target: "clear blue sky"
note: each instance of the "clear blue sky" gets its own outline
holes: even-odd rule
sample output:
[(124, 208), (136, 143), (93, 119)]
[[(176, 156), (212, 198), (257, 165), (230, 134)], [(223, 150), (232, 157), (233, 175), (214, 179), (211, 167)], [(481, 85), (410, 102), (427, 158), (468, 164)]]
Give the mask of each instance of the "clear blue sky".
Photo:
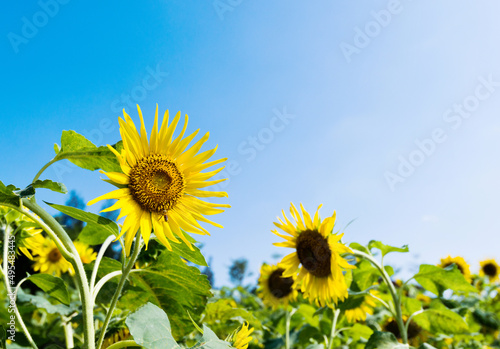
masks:
[[(289, 253), (288, 249), (271, 246), (280, 239), (270, 232), (277, 215), (291, 203), (303, 202), (310, 212), (323, 202), (323, 218), (337, 210), (339, 228), (356, 219), (346, 230), (345, 241), (365, 243), (374, 238), (393, 245), (409, 244), (411, 253), (402, 259), (390, 258), (408, 276), (416, 263), (437, 263), (441, 257), (462, 255), (477, 272), (479, 260), (489, 257), (499, 258), (500, 226), (498, 215), (500, 196), (500, 87), (499, 4), (492, 0), (475, 4), (464, 1), (377, 1), (363, 2), (305, 1), (187, 0), (152, 2), (42, 0), (27, 2), (10, 2), (0, 14), (1, 85), (0, 94), (2, 100), (0, 148), (3, 156), (0, 180), (25, 187), (41, 166), (53, 157), (53, 143), (59, 142), (61, 130), (75, 130), (100, 145), (119, 141), (117, 117), (123, 107), (137, 119), (134, 103), (141, 104), (150, 131), (156, 102), (161, 110), (182, 111), (190, 116), (189, 131), (199, 128), (212, 134), (206, 148), (219, 144), (218, 157), (228, 157), (234, 169), (226, 188), (232, 208), (215, 218), (226, 227), (212, 230), (212, 237), (202, 239), (206, 256), (212, 256), (217, 285), (228, 283), (227, 268), (235, 258), (248, 257), (255, 278), (262, 261), (273, 262), (272, 255)], [(99, 175), (62, 163), (45, 173), (46, 178), (62, 181), (87, 201), (112, 189)], [(65, 203), (65, 196), (39, 191), (42, 200)]]

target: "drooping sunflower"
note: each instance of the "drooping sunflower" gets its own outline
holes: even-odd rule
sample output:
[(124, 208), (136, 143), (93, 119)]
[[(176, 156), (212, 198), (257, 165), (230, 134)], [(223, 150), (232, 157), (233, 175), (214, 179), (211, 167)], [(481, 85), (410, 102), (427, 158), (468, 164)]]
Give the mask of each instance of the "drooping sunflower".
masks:
[[(365, 295), (362, 300), (357, 307), (350, 309), (345, 310), (345, 316), (348, 322), (351, 323), (362, 321), (366, 320), (367, 314), (373, 314), (374, 309), (377, 305), (374, 298), (369, 295)], [(374, 296), (378, 297), (379, 294), (377, 290), (371, 290), (370, 293)]]
[(101, 200), (112, 199), (119, 200), (104, 212), (121, 209), (118, 219), (125, 217), (120, 236), (125, 234), (125, 247), (128, 255), (134, 237), (139, 229), (147, 246), (152, 229), (160, 241), (171, 251), (170, 241), (180, 243), (179, 238), (193, 249), (183, 232), (206, 235), (210, 233), (198, 223), (201, 222), (208, 223), (218, 227), (223, 227), (203, 216), (212, 215), (223, 212), (230, 205), (210, 203), (199, 198), (212, 197), (227, 197), (227, 193), (222, 191), (207, 191), (201, 189), (218, 183), (226, 179), (208, 180), (223, 169), (223, 167), (207, 172), (200, 172), (227, 160), (223, 159), (206, 162), (215, 152), (217, 148), (198, 153), (202, 146), (208, 139), (208, 132), (188, 149), (189, 144), (197, 134), (198, 130), (183, 139), (188, 120), (186, 114), (184, 125), (178, 136), (174, 138), (174, 133), (180, 118), (180, 111), (169, 125), (168, 109), (165, 113), (161, 126), (158, 125), (158, 105), (153, 127), (148, 144), (148, 139), (141, 110), (138, 105), (138, 111), (141, 123), (139, 133), (130, 116), (124, 110), (124, 119), (119, 118), (120, 132), (123, 142), (123, 149), (120, 153), (108, 144), (108, 147), (117, 157), (123, 173), (100, 171), (107, 175), (110, 182), (120, 188), (90, 201), (91, 205)]
[(252, 339), (251, 334), (254, 330), (254, 328), (249, 329), (249, 325), (246, 321), (242, 326), (242, 328), (237, 332), (233, 342), (233, 347), (237, 349), (246, 349), (248, 348), (248, 344)]
[(319, 216), (320, 205), (317, 210), (313, 220), (301, 203), (303, 220), (292, 202), (290, 212), (295, 222), (291, 223), (282, 210), (284, 221), (278, 217), (279, 222), (274, 225), (289, 235), (280, 234), (276, 229), (273, 233), (285, 239), (286, 242), (274, 243), (275, 246), (294, 248), (295, 252), (285, 256), (278, 266), (284, 269), (283, 276), (290, 277), (298, 271), (299, 273), (296, 281), (305, 297), (320, 305), (328, 305), (346, 299), (348, 295), (347, 287), (343, 273), (345, 269), (352, 269), (356, 267), (349, 264), (340, 254), (353, 252), (340, 241), (343, 235), (333, 233), (336, 216), (336, 213), (322, 221)]
[(256, 293), (263, 299), (264, 304), (271, 307), (272, 309), (276, 309), (281, 306), (287, 307), (289, 302), (295, 300), (298, 293), (294, 285), (295, 274), (290, 277), (283, 277), (284, 270), (276, 265), (274, 266), (263, 264), (260, 271), (260, 276), (258, 281), (259, 285), (259, 288)]
[(467, 263), (461, 256), (453, 257), (449, 256), (443, 259), (441, 259), (441, 263), (438, 266), (442, 268), (445, 268), (451, 265), (451, 264), (455, 264), (464, 277), (468, 282), (471, 282), (471, 278), (470, 267)]
[(34, 255), (34, 263), (33, 267), (34, 271), (38, 271), (42, 273), (46, 273), (60, 277), (62, 273), (71, 272), (72, 270), (72, 266), (62, 255), (54, 242), (50, 238), (46, 238), (41, 248), (32, 251)]
[(486, 276), (488, 277), (490, 282), (494, 282), (499, 280), (500, 268), (500, 267), (496, 262), (494, 259), (486, 259), (488, 260), (481, 261), (480, 264), (481, 268), (480, 269), (480, 275), (482, 276)]

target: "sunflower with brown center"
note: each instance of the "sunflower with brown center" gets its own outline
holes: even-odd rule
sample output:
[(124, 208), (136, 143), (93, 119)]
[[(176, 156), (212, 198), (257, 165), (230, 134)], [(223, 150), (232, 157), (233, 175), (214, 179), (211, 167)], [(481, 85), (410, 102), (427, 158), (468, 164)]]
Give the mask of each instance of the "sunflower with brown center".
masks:
[[(377, 305), (374, 298), (369, 295), (365, 295), (359, 305), (350, 309), (345, 310), (345, 316), (348, 322), (351, 323), (358, 322), (366, 320), (368, 314), (372, 315), (374, 310)], [(376, 290), (372, 290), (368, 292), (373, 296), (378, 297), (380, 293)]]
[(298, 293), (294, 287), (294, 281), (295, 275), (288, 277), (283, 277), (284, 269), (274, 266), (263, 264), (260, 271), (260, 276), (258, 281), (259, 287), (257, 293), (266, 305), (271, 307), (272, 309), (276, 309), (282, 306), (287, 307), (290, 301), (292, 301), (296, 299)]
[(488, 259), (481, 262), (480, 263), (481, 268), (480, 269), (480, 275), (482, 276), (486, 276), (488, 277), (490, 282), (494, 282), (499, 280), (500, 268), (500, 267), (496, 262), (494, 259)]
[(188, 119), (187, 114), (182, 130), (174, 139), (174, 133), (180, 119), (180, 111), (169, 125), (169, 113), (166, 111), (160, 127), (158, 123), (158, 108), (157, 106), (153, 128), (150, 136), (149, 143), (141, 110), (138, 105), (138, 111), (141, 123), (139, 133), (130, 116), (124, 110), (124, 119), (119, 118), (120, 132), (123, 142), (123, 149), (120, 154), (114, 147), (107, 146), (116, 156), (121, 166), (122, 173), (116, 172), (101, 172), (106, 174), (110, 182), (120, 188), (97, 198), (87, 203), (91, 205), (101, 200), (112, 199), (119, 200), (104, 212), (122, 209), (118, 218), (125, 217), (120, 236), (125, 235), (125, 245), (128, 256), (132, 242), (139, 229), (147, 246), (152, 229), (161, 243), (172, 251), (171, 242), (180, 243), (179, 239), (183, 241), (192, 249), (191, 243), (185, 237), (185, 232), (206, 235), (210, 234), (199, 222), (209, 223), (217, 227), (223, 227), (208, 219), (203, 215), (212, 215), (223, 212), (230, 205), (210, 203), (199, 198), (212, 197), (227, 197), (227, 193), (220, 191), (208, 191), (200, 189), (219, 183), (226, 179), (208, 180), (223, 169), (223, 167), (207, 172), (203, 171), (227, 160), (222, 159), (206, 162), (215, 152), (216, 148), (199, 153), (202, 146), (208, 139), (208, 133), (188, 148), (199, 130), (184, 138)]
[(356, 267), (350, 264), (340, 255), (344, 253), (352, 253), (352, 251), (340, 241), (343, 235), (333, 233), (336, 216), (336, 213), (322, 221), (319, 216), (320, 205), (312, 219), (301, 203), (303, 219), (292, 202), (290, 212), (295, 222), (293, 223), (288, 219), (283, 211), (283, 220), (278, 217), (279, 222), (274, 225), (289, 235), (281, 234), (275, 229), (273, 233), (285, 239), (285, 242), (273, 244), (277, 246), (292, 248), (296, 251), (283, 258), (278, 266), (284, 269), (283, 277), (291, 277), (298, 272), (296, 283), (304, 294), (305, 298), (320, 305), (328, 305), (346, 299), (348, 295), (346, 282), (343, 273), (347, 269), (352, 269)]
[(445, 268), (451, 265), (451, 264), (455, 264), (459, 270), (463, 275), (468, 282), (471, 282), (471, 278), (470, 267), (467, 263), (461, 256), (453, 257), (449, 256), (441, 260), (441, 262), (438, 266), (442, 268)]
[(34, 263), (33, 267), (34, 271), (38, 271), (42, 273), (46, 273), (60, 277), (62, 273), (70, 272), (71, 274), (72, 269), (72, 265), (63, 257), (56, 245), (55, 242), (48, 238), (46, 238), (42, 246), (36, 250), (32, 250), (34, 257)]

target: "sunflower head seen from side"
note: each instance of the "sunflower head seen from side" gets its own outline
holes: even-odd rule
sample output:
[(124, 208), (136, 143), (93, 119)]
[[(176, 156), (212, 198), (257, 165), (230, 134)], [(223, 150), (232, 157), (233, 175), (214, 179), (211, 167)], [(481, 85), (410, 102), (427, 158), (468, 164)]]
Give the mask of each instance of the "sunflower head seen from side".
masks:
[(158, 106), (149, 140), (147, 135), (141, 110), (138, 105), (140, 121), (140, 132), (136, 127), (131, 117), (124, 111), (124, 118), (119, 118), (120, 132), (124, 144), (120, 154), (114, 147), (107, 146), (116, 156), (120, 164), (122, 172), (101, 172), (106, 174), (112, 184), (116, 185), (118, 189), (92, 200), (87, 204), (91, 205), (101, 200), (112, 199), (118, 200), (114, 205), (103, 211), (121, 210), (118, 219), (125, 217), (120, 235), (125, 234), (125, 244), (127, 256), (137, 231), (140, 231), (147, 247), (152, 230), (160, 242), (171, 250), (171, 242), (178, 243), (182, 240), (192, 249), (191, 243), (186, 239), (185, 233), (209, 235), (209, 233), (199, 222), (207, 223), (218, 227), (222, 227), (204, 216), (223, 212), (229, 205), (206, 202), (204, 198), (219, 197), (227, 197), (226, 192), (202, 190), (223, 180), (209, 180), (224, 168), (210, 169), (226, 160), (222, 159), (207, 161), (215, 152), (216, 148), (200, 152), (201, 147), (208, 139), (208, 133), (190, 146), (199, 130), (185, 137), (188, 119), (186, 114), (182, 129), (176, 137), (174, 134), (181, 117), (180, 111), (169, 124), (169, 114), (167, 110), (160, 125), (158, 121)]
[(331, 217), (321, 220), (319, 216), (320, 205), (312, 219), (301, 203), (302, 218), (296, 207), (291, 203), (290, 212), (294, 222), (290, 221), (283, 210), (283, 220), (278, 218), (279, 222), (273, 224), (287, 234), (281, 234), (276, 229), (272, 232), (287, 241), (273, 244), (277, 246), (291, 248), (295, 251), (284, 257), (278, 266), (284, 269), (283, 277), (290, 277), (299, 272), (296, 281), (304, 295), (304, 297), (320, 305), (331, 305), (347, 298), (348, 292), (343, 272), (347, 269), (356, 268), (344, 259), (340, 254), (353, 252), (340, 241), (343, 235), (333, 233), (336, 215), (335, 211)]
[(258, 295), (263, 300), (264, 304), (274, 309), (276, 309), (282, 306), (286, 308), (290, 302), (296, 299), (298, 293), (294, 285), (295, 279), (295, 275), (288, 277), (283, 277), (284, 269), (281, 268), (275, 265), (274, 266), (263, 264), (260, 271), (260, 276), (258, 281), (259, 287), (257, 291)]

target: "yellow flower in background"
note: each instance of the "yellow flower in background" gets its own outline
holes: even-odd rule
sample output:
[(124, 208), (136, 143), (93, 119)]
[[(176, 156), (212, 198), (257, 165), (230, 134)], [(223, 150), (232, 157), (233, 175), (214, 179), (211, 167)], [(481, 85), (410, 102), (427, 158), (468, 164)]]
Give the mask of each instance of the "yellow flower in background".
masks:
[(442, 268), (446, 268), (452, 264), (456, 264), (457, 267), (464, 276), (467, 281), (471, 283), (471, 278), (470, 267), (467, 263), (461, 256), (454, 257), (449, 256), (441, 260), (441, 262), (438, 266)]
[(252, 339), (251, 334), (254, 330), (254, 328), (250, 329), (249, 330), (249, 326), (248, 322), (245, 322), (242, 326), (242, 327), (236, 334), (235, 339), (234, 337), (233, 347), (237, 349), (246, 349), (248, 348), (248, 344)]
[(102, 347), (102, 349), (105, 349), (114, 344), (124, 340), (130, 339), (131, 337), (129, 330), (125, 328), (126, 329), (120, 329), (107, 337), (103, 342)]
[(97, 256), (97, 253), (88, 245), (84, 243), (79, 241), (75, 241), (74, 244), (77, 251), (83, 264), (87, 264), (92, 262), (92, 261), (96, 260)]
[[(372, 315), (375, 307), (377, 305), (374, 298), (368, 295), (363, 297), (362, 302), (357, 307), (350, 309), (345, 310), (345, 316), (348, 322), (352, 323), (366, 320), (367, 314)], [(374, 296), (378, 297), (379, 293), (377, 290), (371, 290), (370, 293)]]
[(36, 251), (42, 248), (45, 241), (45, 239), (42, 234), (43, 229), (38, 229), (31, 227), (25, 229), (20, 233), (20, 237), (16, 242), (18, 249), (27, 257), (31, 260), (33, 260), (33, 257), (29, 250)]
[(298, 293), (294, 287), (294, 281), (295, 275), (288, 277), (283, 277), (284, 269), (274, 266), (263, 264), (260, 271), (260, 276), (258, 281), (259, 287), (257, 293), (263, 300), (264, 304), (274, 309), (276, 309), (281, 306), (287, 307), (289, 302), (295, 300)]
[(284, 269), (283, 276), (290, 277), (299, 271), (296, 281), (305, 297), (321, 305), (327, 305), (346, 299), (348, 295), (347, 287), (343, 273), (344, 269), (352, 269), (356, 267), (349, 264), (340, 254), (353, 252), (340, 241), (343, 235), (332, 233), (335, 223), (336, 213), (322, 221), (319, 216), (320, 204), (313, 219), (301, 204), (303, 219), (292, 202), (290, 211), (294, 220), (293, 224), (282, 211), (284, 220), (278, 218), (279, 222), (274, 225), (289, 235), (281, 234), (276, 230), (272, 232), (287, 241), (273, 244), (277, 246), (293, 248), (295, 252), (285, 256), (278, 266)]
[(34, 257), (34, 263), (33, 267), (34, 271), (38, 271), (42, 273), (46, 273), (60, 277), (62, 273), (71, 272), (72, 266), (62, 255), (53, 241), (46, 237), (42, 246), (38, 249), (33, 251)]
[(486, 276), (488, 277), (490, 282), (494, 282), (499, 280), (500, 268), (500, 267), (496, 262), (494, 259), (488, 259), (480, 262), (480, 266), (481, 266), (479, 274), (482, 276)]
[(120, 236), (124, 234), (127, 256), (137, 231), (140, 230), (147, 247), (151, 231), (154, 230), (155, 236), (171, 251), (170, 241), (180, 243), (179, 238), (193, 249), (184, 232), (206, 235), (210, 233), (198, 223), (201, 222), (208, 223), (218, 227), (222, 226), (208, 219), (203, 215), (212, 215), (223, 212), (230, 205), (210, 203), (199, 198), (212, 197), (227, 197), (227, 193), (220, 191), (207, 191), (201, 189), (218, 183), (226, 179), (208, 181), (224, 168), (223, 167), (207, 172), (200, 172), (227, 160), (223, 159), (206, 162), (215, 152), (217, 148), (198, 153), (202, 146), (208, 139), (208, 133), (190, 147), (188, 146), (199, 130), (184, 138), (188, 120), (187, 114), (180, 134), (174, 139), (174, 133), (180, 118), (180, 111), (169, 125), (169, 114), (166, 110), (161, 126), (158, 125), (158, 106), (156, 110), (155, 118), (149, 144), (141, 110), (138, 105), (138, 111), (141, 123), (139, 133), (132, 119), (124, 112), (124, 119), (119, 118), (120, 132), (123, 142), (123, 149), (120, 153), (108, 145), (108, 147), (117, 157), (123, 173), (111, 172), (105, 173), (113, 184), (120, 188), (97, 198), (87, 203), (91, 205), (101, 200), (114, 199), (118, 200), (114, 205), (102, 212), (122, 209), (118, 218), (125, 217)]

